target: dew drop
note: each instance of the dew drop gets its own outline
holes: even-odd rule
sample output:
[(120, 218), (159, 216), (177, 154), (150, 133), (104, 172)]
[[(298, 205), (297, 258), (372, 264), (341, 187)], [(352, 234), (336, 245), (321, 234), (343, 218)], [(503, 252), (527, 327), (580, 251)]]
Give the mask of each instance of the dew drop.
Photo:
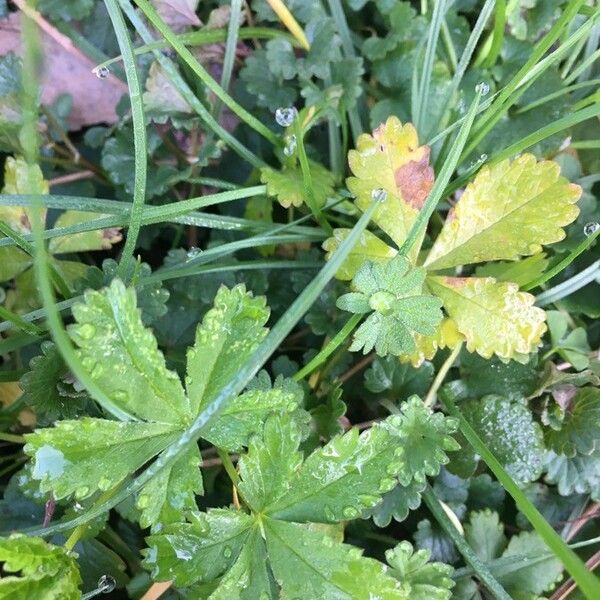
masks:
[(94, 70), (95, 75), (100, 79), (106, 79), (110, 73), (110, 72), (109, 68), (105, 66), (102, 66), (95, 69)]
[(282, 108), (284, 107), (277, 108), (275, 114), (275, 119), (278, 125), (282, 127), (289, 127), (294, 121), (298, 114), (297, 108), (293, 107)]
[(286, 145), (284, 148), (283, 152), (285, 156), (291, 156), (295, 153), (297, 144), (296, 135), (286, 136)]
[(477, 84), (475, 88), (476, 92), (481, 94), (481, 96), (484, 96), (488, 94), (490, 89), (489, 85), (485, 82), (481, 82)]
[(97, 586), (100, 592), (106, 594), (111, 592), (115, 589), (116, 585), (116, 580), (112, 576), (108, 575), (102, 575), (98, 581)]
[(73, 506), (73, 510), (76, 512), (80, 512), (83, 511), (84, 508), (80, 503), (76, 501)]
[(118, 403), (122, 403), (126, 401), (128, 398), (128, 396), (126, 392), (121, 390), (118, 390), (113, 393), (111, 397), (114, 401)]
[(101, 491), (105, 491), (108, 490), (111, 485), (111, 480), (107, 477), (101, 477), (99, 481), (98, 482), (98, 487)]
[(479, 158), (478, 161), (479, 163), (483, 163), (488, 159), (488, 155), (486, 153), (482, 153)]
[(355, 519), (359, 516), (359, 512), (356, 508), (351, 506), (346, 506), (342, 511), (344, 518), (349, 519)]
[(230, 558), (232, 555), (232, 550), (229, 546), (225, 546), (224, 550), (223, 551), (223, 556), (226, 558)]
[(187, 259), (190, 260), (196, 257), (201, 253), (200, 249), (194, 246), (192, 246), (187, 252)]
[(395, 476), (401, 469), (403, 465), (401, 462), (390, 462), (386, 467), (386, 471), (388, 475), (393, 476)]
[(596, 222), (589, 222), (584, 225), (583, 232), (586, 237), (591, 237), (599, 228), (600, 230), (600, 223)]
[(383, 493), (390, 491), (396, 486), (396, 482), (394, 479), (388, 478), (383, 478), (379, 483), (379, 487), (378, 492)]
[(88, 495), (89, 491), (89, 487), (85, 486), (83, 486), (75, 490), (75, 497), (79, 499), (85, 498)]
[(384, 202), (387, 198), (387, 192), (385, 189), (381, 188), (377, 188), (372, 190), (371, 194), (371, 198), (373, 201), (380, 202)]
[(324, 509), (324, 514), (328, 521), (335, 521), (335, 515), (332, 510), (329, 506), (325, 506)]

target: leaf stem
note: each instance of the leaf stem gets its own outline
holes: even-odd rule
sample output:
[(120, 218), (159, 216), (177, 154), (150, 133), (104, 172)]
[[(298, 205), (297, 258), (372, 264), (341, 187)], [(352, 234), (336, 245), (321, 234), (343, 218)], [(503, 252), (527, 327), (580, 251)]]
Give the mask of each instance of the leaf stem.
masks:
[(436, 520), (452, 540), (468, 564), (473, 568), (480, 580), (484, 583), (495, 598), (499, 600), (512, 600), (501, 585), (494, 577), (486, 565), (475, 553), (468, 544), (447, 515), (440, 502), (429, 485), (422, 494), (423, 499)]
[(310, 45), (303, 30), (289, 10), (281, 0), (267, 0), (268, 4), (288, 30), (306, 51), (310, 50)]
[(228, 452), (222, 449), (217, 447), (217, 453), (221, 460), (223, 466), (234, 486), (236, 489), (240, 482), (240, 478), (238, 473), (230, 457)]
[(359, 323), (363, 316), (359, 314), (354, 314), (348, 320), (341, 329), (334, 337), (312, 360), (293, 376), (294, 381), (299, 381), (311, 373), (327, 360), (327, 359), (347, 338)]
[(12, 443), (25, 444), (26, 442), (25, 438), (22, 436), (5, 432), (0, 432), (0, 440)]
[(431, 407), (436, 399), (437, 393), (450, 369), (451, 369), (459, 354), (464, 343), (461, 340), (455, 347), (440, 368), (425, 398), (424, 402), (425, 406)]

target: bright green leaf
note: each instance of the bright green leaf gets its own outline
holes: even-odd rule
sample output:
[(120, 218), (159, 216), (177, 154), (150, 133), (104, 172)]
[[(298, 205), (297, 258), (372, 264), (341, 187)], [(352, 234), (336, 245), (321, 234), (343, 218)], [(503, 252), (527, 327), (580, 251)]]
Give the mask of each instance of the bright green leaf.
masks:
[(504, 528), (499, 519), (498, 513), (491, 511), (490, 509), (471, 513), (469, 519), (469, 523), (465, 525), (465, 539), (477, 556), (483, 561), (487, 563), (499, 556), (506, 547), (507, 540), (504, 534)]
[[(113, 244), (118, 243), (122, 238), (119, 228), (110, 228), (106, 229), (100, 229), (93, 231), (78, 233), (56, 238), (52, 238), (49, 243), (49, 253), (56, 254), (100, 250), (107, 250), (111, 248)], [(57, 228), (75, 225), (99, 218), (109, 216), (101, 214), (68, 210), (62, 213), (53, 226)]]

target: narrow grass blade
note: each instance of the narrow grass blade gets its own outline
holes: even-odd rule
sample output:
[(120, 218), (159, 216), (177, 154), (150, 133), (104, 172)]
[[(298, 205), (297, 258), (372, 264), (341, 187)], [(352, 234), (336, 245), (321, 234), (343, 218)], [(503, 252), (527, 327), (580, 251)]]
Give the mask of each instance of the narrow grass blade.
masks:
[(303, 30), (289, 10), (281, 0), (267, 0), (268, 4), (288, 30), (306, 51), (310, 49), (310, 45)]
[(123, 15), (116, 0), (104, 0), (121, 52), (129, 90), (134, 140), (134, 186), (133, 199), (127, 236), (117, 271), (117, 276), (124, 279), (128, 269), (135, 250), (142, 222), (142, 216), (146, 193), (147, 169), (147, 142), (145, 118), (141, 87), (132, 46)]

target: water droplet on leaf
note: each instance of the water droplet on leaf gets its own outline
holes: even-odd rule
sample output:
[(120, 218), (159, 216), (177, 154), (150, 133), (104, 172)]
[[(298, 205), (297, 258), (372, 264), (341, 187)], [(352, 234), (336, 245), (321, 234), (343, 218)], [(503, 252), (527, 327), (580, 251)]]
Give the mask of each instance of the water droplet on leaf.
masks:
[(97, 585), (100, 591), (105, 594), (112, 592), (116, 586), (116, 580), (112, 576), (108, 575), (102, 575), (99, 579)]
[(275, 119), (278, 125), (282, 127), (289, 127), (294, 121), (298, 114), (296, 107), (289, 107), (285, 108), (281, 107), (276, 109), (275, 115)]
[(371, 199), (374, 201), (379, 202), (383, 202), (387, 199), (387, 195), (388, 195), (386, 190), (382, 188), (377, 188), (372, 190), (371, 195)]
[(295, 135), (291, 135), (291, 136), (286, 137), (286, 145), (283, 151), (284, 155), (290, 157), (288, 156), (292, 156), (295, 153), (297, 144), (296, 136)]
[(223, 556), (226, 558), (230, 558), (232, 555), (232, 550), (229, 546), (225, 546), (224, 550), (223, 551)]
[(89, 340), (93, 338), (96, 332), (96, 327), (89, 323), (87, 323), (80, 326), (77, 330), (80, 337), (86, 340)]
[(485, 82), (481, 82), (477, 84), (475, 89), (477, 93), (480, 93), (482, 97), (488, 94), (490, 89), (489, 85)]
[(95, 75), (100, 79), (106, 79), (110, 73), (110, 72), (109, 68), (105, 66), (102, 66), (95, 69), (94, 70)]
[(600, 223), (596, 222), (589, 222), (584, 225), (583, 231), (585, 236), (587, 237), (591, 237), (600, 227)]
[(359, 511), (355, 508), (351, 506), (348, 506), (344, 508), (342, 512), (343, 516), (347, 519), (356, 519), (359, 515)]

